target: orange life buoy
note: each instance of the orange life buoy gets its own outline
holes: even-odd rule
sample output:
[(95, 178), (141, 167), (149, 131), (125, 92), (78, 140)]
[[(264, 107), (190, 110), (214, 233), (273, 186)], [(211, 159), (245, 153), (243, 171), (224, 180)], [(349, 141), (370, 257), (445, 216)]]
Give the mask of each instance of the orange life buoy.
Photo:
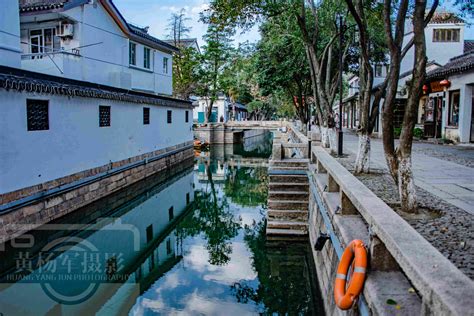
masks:
[[(350, 309), (362, 291), (365, 279), (367, 264), (367, 252), (364, 243), (360, 240), (353, 240), (345, 249), (338, 266), (334, 288), (334, 296), (336, 305), (342, 310), (346, 310)], [(352, 276), (350, 278), (348, 286), (346, 288), (346, 279), (351, 267)]]

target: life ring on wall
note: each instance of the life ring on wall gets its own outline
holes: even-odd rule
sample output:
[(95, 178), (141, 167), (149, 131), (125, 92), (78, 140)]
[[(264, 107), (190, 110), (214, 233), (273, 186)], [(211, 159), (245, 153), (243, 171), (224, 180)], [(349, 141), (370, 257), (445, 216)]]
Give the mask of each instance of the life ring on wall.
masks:
[[(342, 310), (347, 310), (351, 308), (358, 297), (362, 292), (366, 274), (367, 262), (367, 252), (364, 243), (360, 240), (353, 240), (345, 249), (338, 266), (334, 288), (334, 296), (336, 305)], [(346, 287), (347, 274), (351, 271), (351, 275), (348, 286)]]

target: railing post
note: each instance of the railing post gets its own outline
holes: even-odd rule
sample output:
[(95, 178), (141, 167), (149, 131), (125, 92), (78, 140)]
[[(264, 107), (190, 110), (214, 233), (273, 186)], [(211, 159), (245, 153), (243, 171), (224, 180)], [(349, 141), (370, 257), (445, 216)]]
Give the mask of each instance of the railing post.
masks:
[(339, 192), (340, 187), (339, 186), (339, 185), (334, 179), (331, 175), (332, 174), (328, 173), (328, 192)]
[(396, 261), (379, 238), (371, 233), (370, 240), (369, 248), (370, 256), (370, 264), (371, 270), (384, 271), (395, 271), (399, 270), (399, 266)]

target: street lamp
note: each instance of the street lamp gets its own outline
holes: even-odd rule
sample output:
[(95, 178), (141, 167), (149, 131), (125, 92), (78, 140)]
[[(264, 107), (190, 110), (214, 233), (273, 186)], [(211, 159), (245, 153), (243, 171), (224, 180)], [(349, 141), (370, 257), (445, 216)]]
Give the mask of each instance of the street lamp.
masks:
[(337, 17), (339, 24), (339, 47), (338, 51), (339, 57), (339, 113), (338, 139), (338, 156), (343, 156), (343, 142), (342, 119), (342, 114), (343, 92), (343, 80), (342, 76), (343, 72), (343, 58), (342, 54), (343, 40), (343, 34), (344, 28), (343, 23), (344, 23), (342, 14), (338, 13)]

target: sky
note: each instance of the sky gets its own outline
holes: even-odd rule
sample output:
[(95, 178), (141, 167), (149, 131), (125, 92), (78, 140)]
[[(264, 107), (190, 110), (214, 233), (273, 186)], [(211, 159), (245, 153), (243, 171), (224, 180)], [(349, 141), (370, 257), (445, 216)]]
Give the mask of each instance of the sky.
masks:
[[(206, 25), (199, 21), (199, 13), (208, 8), (209, 0), (114, 0), (115, 4), (128, 22), (144, 27), (149, 26), (149, 33), (154, 36), (160, 39), (165, 39), (169, 31), (166, 30), (168, 21), (172, 14), (184, 9), (186, 16), (191, 19), (187, 22), (191, 30), (189, 37), (198, 39), (198, 42), (201, 47), (205, 44), (202, 38), (206, 31)], [(244, 33), (238, 31), (235, 37), (235, 43), (241, 43), (246, 41), (253, 42), (257, 42), (260, 38), (258, 27), (255, 27)], [(465, 28), (465, 39), (474, 39), (474, 20), (470, 19), (471, 26)], [(443, 4), (444, 8), (450, 11), (454, 9), (451, 3), (454, 0), (446, 0)]]
[[(154, 36), (160, 39), (165, 39), (169, 33), (166, 29), (172, 13), (177, 13), (184, 8), (186, 16), (191, 19), (186, 23), (191, 29), (189, 37), (198, 39), (198, 42), (201, 47), (205, 44), (201, 37), (205, 34), (207, 28), (205, 24), (199, 21), (199, 14), (203, 11), (208, 8), (209, 0), (113, 0), (114, 3), (128, 22), (144, 27), (149, 26), (149, 33)], [(257, 42), (260, 38), (257, 26), (249, 31), (244, 33), (238, 31), (234, 39), (236, 43), (241, 43), (246, 41), (253, 42)]]

